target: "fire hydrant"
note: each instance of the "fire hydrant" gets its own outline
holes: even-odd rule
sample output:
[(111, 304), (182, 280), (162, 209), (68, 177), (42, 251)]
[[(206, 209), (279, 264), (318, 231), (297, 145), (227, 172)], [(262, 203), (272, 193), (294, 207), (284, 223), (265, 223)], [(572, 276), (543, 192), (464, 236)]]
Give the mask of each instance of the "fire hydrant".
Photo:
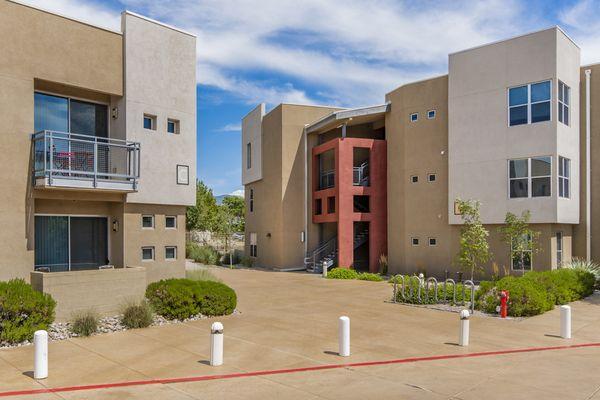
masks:
[(506, 318), (507, 316), (507, 310), (508, 306), (507, 306), (509, 298), (509, 292), (505, 290), (502, 290), (500, 296), (500, 314), (501, 318)]

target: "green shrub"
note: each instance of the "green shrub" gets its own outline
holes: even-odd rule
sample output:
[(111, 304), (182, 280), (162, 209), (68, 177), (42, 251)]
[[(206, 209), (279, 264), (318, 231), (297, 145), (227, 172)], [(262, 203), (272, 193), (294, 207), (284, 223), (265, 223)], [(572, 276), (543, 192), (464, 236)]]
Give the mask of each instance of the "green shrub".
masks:
[(496, 309), (500, 304), (499, 294), (503, 290), (509, 291), (508, 311), (508, 315), (515, 317), (530, 316), (537, 315), (552, 309), (554, 304), (546, 289), (540, 282), (533, 279), (526, 279), (523, 277), (517, 277), (509, 276), (498, 280), (493, 287), (486, 283), (480, 287), (481, 294), (477, 295), (476, 307), (481, 310), (488, 313), (496, 313)]
[[(241, 261), (239, 256), (238, 253), (232, 250), (232, 251), (225, 253), (221, 256), (220, 261), (222, 265), (228, 266), (231, 264), (236, 265), (240, 263)], [(230, 261), (230, 253), (232, 257)]]
[(523, 278), (537, 283), (544, 287), (551, 303), (558, 305), (565, 304), (586, 297), (592, 293), (595, 282), (594, 276), (590, 273), (582, 270), (568, 269), (559, 269), (559, 270), (535, 272), (528, 272)]
[(99, 321), (99, 317), (97, 313), (91, 309), (87, 311), (79, 312), (74, 315), (71, 320), (71, 331), (76, 334), (80, 336), (89, 336), (96, 332), (98, 327)]
[(213, 248), (209, 246), (201, 246), (195, 243), (186, 243), (186, 254), (188, 258), (192, 259), (196, 262), (209, 265), (220, 265), (220, 257), (218, 252)]
[(355, 270), (348, 268), (344, 268), (338, 267), (330, 270), (327, 274), (327, 278), (330, 279), (356, 279), (358, 278), (358, 274)]
[(46, 330), (54, 320), (56, 303), (49, 294), (44, 294), (33, 289), (32, 286), (21, 279), (14, 279), (7, 282), (0, 282), (0, 341), (5, 341), (11, 343), (17, 343), (27, 340), (32, 340), (34, 332), (41, 329)]
[(130, 329), (141, 328), (147, 327), (151, 325), (153, 321), (154, 315), (152, 308), (146, 300), (142, 300), (138, 302), (133, 302), (126, 305), (123, 310), (122, 314), (123, 314), (121, 322), (125, 326)]
[(358, 280), (373, 281), (378, 282), (383, 281), (383, 279), (380, 274), (363, 272), (364, 273), (359, 273), (357, 278)]
[(221, 282), (221, 280), (214, 275), (211, 271), (205, 268), (200, 269), (190, 270), (186, 270), (186, 278), (191, 280), (198, 281), (210, 281)]
[(247, 268), (252, 268), (254, 264), (254, 259), (248, 256), (243, 256), (241, 260), (242, 265)]
[(600, 282), (600, 265), (592, 261), (587, 261), (583, 259), (578, 258), (574, 258), (572, 261), (563, 265), (563, 269), (572, 269), (591, 273), (595, 278), (596, 283)]
[(166, 318), (171, 319), (185, 319), (198, 314), (209, 316), (231, 314), (235, 308), (237, 301), (235, 291), (223, 283), (210, 281), (195, 281), (188, 279), (169, 279), (151, 283), (146, 290), (146, 296), (156, 312)]

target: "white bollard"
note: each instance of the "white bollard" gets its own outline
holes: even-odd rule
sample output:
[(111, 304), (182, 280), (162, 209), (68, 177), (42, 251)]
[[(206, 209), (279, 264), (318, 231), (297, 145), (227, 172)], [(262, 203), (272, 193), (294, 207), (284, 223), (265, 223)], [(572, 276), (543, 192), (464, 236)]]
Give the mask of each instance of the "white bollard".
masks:
[(223, 324), (219, 322), (214, 322), (211, 327), (211, 339), (210, 362), (210, 366), (219, 366), (223, 364), (223, 346), (224, 342), (223, 333)]
[(339, 355), (345, 357), (350, 356), (350, 321), (349, 317), (345, 316), (341, 316), (339, 319)]
[(561, 329), (560, 336), (565, 339), (571, 339), (571, 307), (568, 305), (563, 305), (560, 307)]
[(328, 271), (327, 269), (327, 265), (324, 263), (322, 263), (322, 267), (323, 269), (322, 274), (323, 278), (327, 278)]
[(48, 377), (48, 335), (47, 331), (43, 330), (39, 330), (34, 332), (34, 379), (44, 379)]
[(462, 310), (459, 315), (460, 317), (459, 341), (459, 346), (468, 346), (469, 342), (469, 322), (470, 314), (468, 310)]

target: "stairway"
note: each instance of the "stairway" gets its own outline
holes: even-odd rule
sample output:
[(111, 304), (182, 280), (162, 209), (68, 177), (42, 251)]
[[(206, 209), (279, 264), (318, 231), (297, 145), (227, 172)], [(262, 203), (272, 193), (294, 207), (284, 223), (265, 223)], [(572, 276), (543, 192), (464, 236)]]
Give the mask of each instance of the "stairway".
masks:
[[(336, 264), (338, 253), (338, 248), (336, 244), (336, 237), (320, 245), (312, 252), (307, 255), (304, 260), (307, 272), (322, 273), (324, 267), (328, 269), (332, 268)], [(355, 234), (353, 241), (353, 249), (355, 249), (369, 241), (369, 233), (368, 229), (365, 229)]]

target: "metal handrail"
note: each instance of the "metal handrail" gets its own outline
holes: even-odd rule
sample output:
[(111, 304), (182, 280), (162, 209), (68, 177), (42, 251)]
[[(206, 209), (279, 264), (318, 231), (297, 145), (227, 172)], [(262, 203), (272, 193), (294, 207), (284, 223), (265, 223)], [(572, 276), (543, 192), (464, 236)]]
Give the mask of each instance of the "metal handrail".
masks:
[(324, 252), (329, 249), (329, 252), (335, 252), (337, 246), (336, 237), (333, 237), (333, 238), (325, 242), (311, 252), (310, 258), (312, 258), (312, 263), (314, 267), (319, 260), (320, 260), (319, 256)]
[[(356, 186), (364, 186), (363, 183), (367, 183), (368, 186), (368, 181), (369, 177), (368, 172), (369, 163), (366, 161), (361, 164), (361, 165), (357, 167), (353, 167), (353, 185)], [(366, 169), (366, 174), (365, 172)]]

